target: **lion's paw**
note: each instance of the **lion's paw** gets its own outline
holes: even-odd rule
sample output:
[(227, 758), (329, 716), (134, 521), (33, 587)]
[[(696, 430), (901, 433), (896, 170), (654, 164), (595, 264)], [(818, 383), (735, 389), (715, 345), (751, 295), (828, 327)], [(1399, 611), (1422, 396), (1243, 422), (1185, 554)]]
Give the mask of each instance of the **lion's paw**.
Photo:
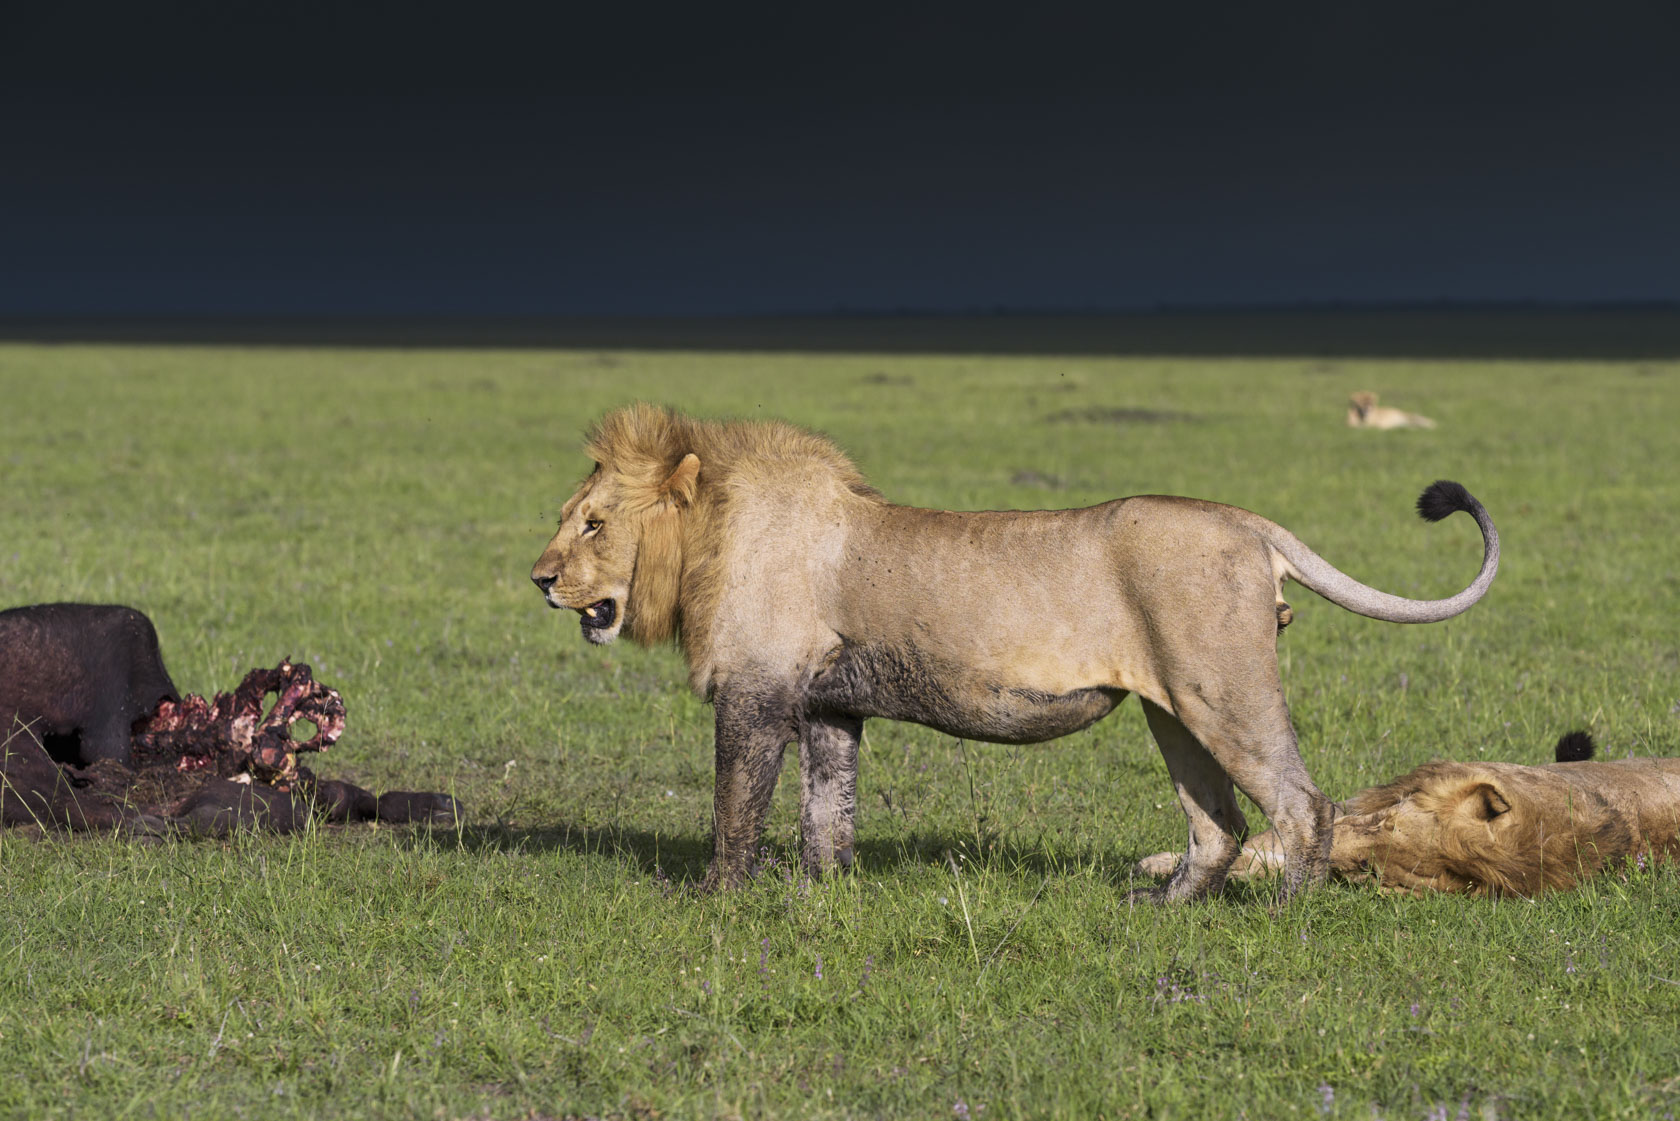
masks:
[(1173, 852), (1162, 852), (1141, 859), (1135, 866), (1135, 871), (1141, 875), (1167, 878), (1176, 871), (1182, 859), (1181, 854)]

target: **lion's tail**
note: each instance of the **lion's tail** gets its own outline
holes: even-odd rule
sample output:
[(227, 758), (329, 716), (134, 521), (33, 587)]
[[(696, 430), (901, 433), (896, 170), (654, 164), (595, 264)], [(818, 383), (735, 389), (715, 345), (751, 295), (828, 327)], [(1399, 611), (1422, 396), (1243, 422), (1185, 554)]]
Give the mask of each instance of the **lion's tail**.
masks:
[(1336, 604), (1360, 615), (1387, 621), (1405, 623), (1425, 623), (1443, 620), (1464, 612), (1483, 597), (1493, 581), (1499, 565), (1500, 551), (1497, 529), (1483, 505), (1459, 483), (1439, 480), (1424, 490), (1416, 505), (1420, 517), (1436, 523), (1456, 511), (1468, 512), (1478, 524), (1484, 540), (1484, 556), (1480, 571), (1470, 585), (1454, 596), (1436, 600), (1416, 600), (1379, 591), (1357, 581), (1338, 570), (1288, 532), (1282, 530), (1270, 540), (1275, 554), (1282, 562), (1279, 571)]

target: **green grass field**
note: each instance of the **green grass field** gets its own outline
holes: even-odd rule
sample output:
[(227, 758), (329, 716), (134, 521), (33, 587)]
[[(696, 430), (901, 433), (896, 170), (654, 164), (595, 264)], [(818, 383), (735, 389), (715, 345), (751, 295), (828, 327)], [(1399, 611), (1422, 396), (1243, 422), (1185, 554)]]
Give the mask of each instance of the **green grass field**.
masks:
[[(1406, 899), (1339, 884), (1281, 903), (1268, 886), (1232, 886), (1220, 900), (1168, 910), (1127, 906), (1133, 861), (1183, 842), (1183, 818), (1135, 702), (1086, 732), (1037, 748), (966, 744), (918, 727), (871, 721), (862, 757), (857, 874), (811, 884), (793, 872), (797, 776), (777, 791), (766, 872), (746, 891), (700, 900), (682, 890), (705, 871), (712, 783), (710, 710), (688, 693), (676, 651), (586, 647), (573, 614), (547, 611), (526, 576), (586, 463), (578, 434), (601, 411), (640, 397), (711, 415), (781, 416), (828, 431), (894, 501), (962, 507), (1074, 506), (1139, 492), (1183, 493), (1243, 505), (1279, 521), (1355, 577), (1404, 595), (1444, 596), (1469, 581), (1481, 552), (1470, 518), (1426, 527), (1411, 511), (1425, 483), (1453, 477), (1482, 498), (1501, 528), (1505, 564), (1486, 601), (1452, 622), (1410, 629), (1353, 617), (1297, 587), (1279, 655), (1307, 766), (1333, 798), (1440, 756), (1543, 763), (1559, 733), (1590, 727), (1610, 756), (1680, 754), (1679, 363), (1638, 364), (102, 347), (0, 346), (0, 606), (63, 599), (132, 603), (152, 616), (178, 687), (208, 694), (290, 654), (344, 693), (350, 730), (315, 770), (379, 789), (449, 789), (467, 806), (463, 828), (438, 833), (386, 827), (142, 846), (106, 838), (0, 836), (0, 1115), (11, 1117), (1131, 1117), (1662, 1118), (1680, 1110), (1680, 882), (1671, 866), (1606, 876), (1571, 894), (1527, 900)], [(1362, 387), (1441, 421), (1436, 431), (1353, 432), (1341, 422), (1346, 394)]]

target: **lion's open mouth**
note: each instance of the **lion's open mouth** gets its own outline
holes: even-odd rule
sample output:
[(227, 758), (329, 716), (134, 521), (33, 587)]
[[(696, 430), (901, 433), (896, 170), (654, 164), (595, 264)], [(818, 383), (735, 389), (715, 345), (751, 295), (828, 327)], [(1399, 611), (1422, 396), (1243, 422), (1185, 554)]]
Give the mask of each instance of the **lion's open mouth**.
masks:
[(586, 630), (606, 630), (615, 623), (617, 611), (615, 601), (609, 598), (579, 609), (581, 617), (581, 626)]

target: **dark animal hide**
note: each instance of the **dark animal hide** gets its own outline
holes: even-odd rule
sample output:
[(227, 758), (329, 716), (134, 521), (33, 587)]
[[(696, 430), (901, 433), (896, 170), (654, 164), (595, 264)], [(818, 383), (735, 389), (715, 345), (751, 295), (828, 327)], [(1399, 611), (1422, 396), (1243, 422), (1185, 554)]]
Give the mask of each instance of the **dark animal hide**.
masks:
[(130, 761), (133, 724), (151, 715), (162, 701), (181, 699), (162, 663), (156, 631), (148, 618), (134, 609), (118, 606), (62, 603), (16, 608), (0, 612), (0, 738), (21, 731), (35, 740), (58, 762), (83, 766), (104, 758), (126, 764)]

